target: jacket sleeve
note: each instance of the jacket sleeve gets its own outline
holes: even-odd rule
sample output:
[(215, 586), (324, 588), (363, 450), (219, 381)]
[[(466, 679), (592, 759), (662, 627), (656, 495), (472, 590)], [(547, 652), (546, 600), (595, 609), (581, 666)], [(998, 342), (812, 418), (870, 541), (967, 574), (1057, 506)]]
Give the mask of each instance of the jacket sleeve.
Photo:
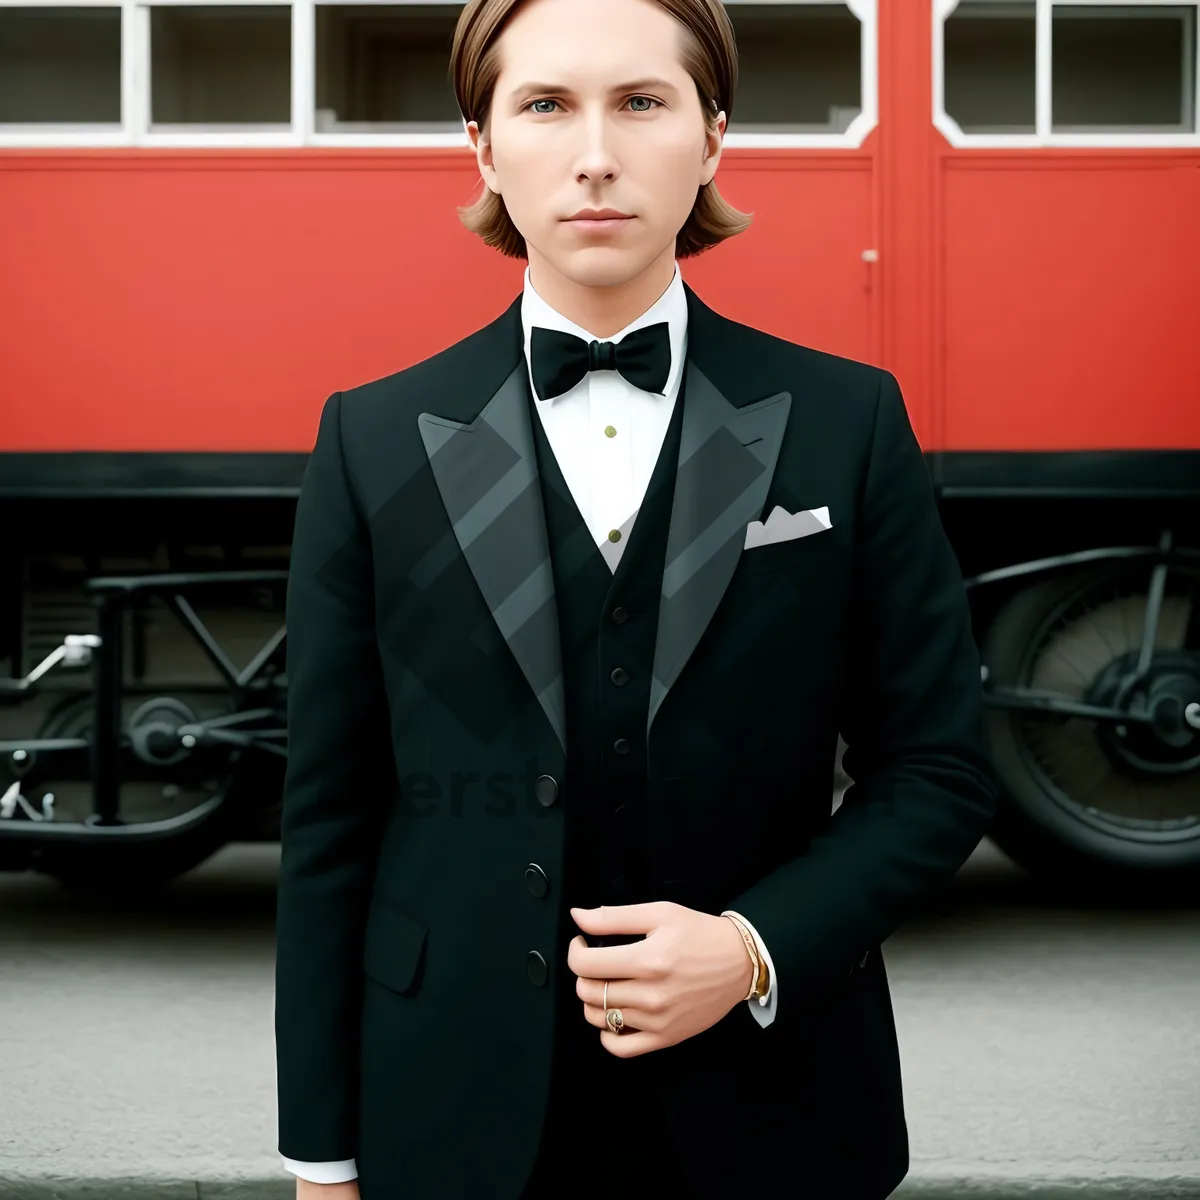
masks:
[(950, 881), (991, 826), (999, 788), (985, 740), (981, 673), (967, 598), (957, 559), (941, 524), (929, 473), (895, 377), (881, 370), (872, 437), (861, 495), (847, 657), (848, 686), (841, 733), (847, 745), (842, 764), (852, 781), (829, 824), (802, 853), (764, 877), (727, 905), (751, 920), (771, 952), (780, 985), (789, 998), (773, 1025), (784, 1029), (830, 999), (870, 948), (880, 945), (913, 911)]
[(378, 847), (377, 817), (394, 776), (385, 697), (375, 634), (371, 561), (366, 522), (356, 507), (343, 462), (340, 429), (342, 397), (336, 392), (326, 400), (297, 503), (286, 603), (288, 755), (284, 786), (277, 907), (275, 1016), (279, 1154), (301, 1162), (345, 1161), (356, 1157), (359, 1039), (363, 936)]

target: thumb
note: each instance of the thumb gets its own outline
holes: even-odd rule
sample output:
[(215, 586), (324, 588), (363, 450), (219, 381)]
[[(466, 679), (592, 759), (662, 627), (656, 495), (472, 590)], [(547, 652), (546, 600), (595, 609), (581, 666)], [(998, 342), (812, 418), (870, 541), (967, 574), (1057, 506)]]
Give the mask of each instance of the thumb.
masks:
[(590, 932), (604, 932), (610, 928), (612, 921), (610, 908), (605, 906), (590, 908), (571, 907), (570, 912), (571, 916), (580, 929)]
[(627, 934), (648, 933), (653, 930), (661, 918), (660, 906), (653, 903), (627, 905), (605, 906), (589, 909), (571, 908), (570, 914), (580, 929), (595, 933)]

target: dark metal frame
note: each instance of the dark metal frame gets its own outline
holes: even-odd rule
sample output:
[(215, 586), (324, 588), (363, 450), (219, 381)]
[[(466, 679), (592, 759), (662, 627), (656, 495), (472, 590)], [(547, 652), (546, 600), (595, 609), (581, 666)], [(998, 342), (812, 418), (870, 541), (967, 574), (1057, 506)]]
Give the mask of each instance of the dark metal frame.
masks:
[[(110, 451), (30, 452), (0, 451), (0, 500), (79, 500), (129, 498), (254, 499), (294, 499), (299, 495), (309, 454), (305, 452), (178, 452)], [(1031, 451), (931, 451), (924, 453), (936, 494), (943, 500), (990, 498), (1200, 500), (1200, 448), (1180, 449)]]
[[(93, 666), (93, 724), (90, 738), (59, 738), (0, 741), (0, 754), (20, 756), (53, 756), (67, 761), (84, 753), (89, 756), (93, 790), (93, 812), (83, 822), (59, 822), (26, 813), (27, 819), (0, 819), (0, 838), (57, 844), (115, 838), (124, 844), (161, 841), (183, 836), (207, 823), (230, 799), (227, 789), (184, 814), (162, 820), (127, 823), (120, 817), (121, 753), (133, 743), (130, 736), (121, 732), (122, 703), (126, 693), (123, 676), (123, 621), (126, 609), (153, 596), (165, 601), (222, 676), (235, 704), (236, 712), (179, 727), (180, 744), (189, 750), (199, 744), (221, 744), (286, 757), (286, 676), (281, 670), (267, 677), (285, 643), (286, 626), (282, 624), (243, 670), (237, 670), (185, 595), (251, 585), (285, 585), (287, 570), (262, 570), (95, 577), (84, 582), (83, 589), (96, 606), (98, 634), (69, 635), (63, 645), (22, 680), (0, 680), (0, 701), (30, 693), (44, 674), (58, 664)], [(241, 707), (266, 691), (278, 694), (274, 703)]]

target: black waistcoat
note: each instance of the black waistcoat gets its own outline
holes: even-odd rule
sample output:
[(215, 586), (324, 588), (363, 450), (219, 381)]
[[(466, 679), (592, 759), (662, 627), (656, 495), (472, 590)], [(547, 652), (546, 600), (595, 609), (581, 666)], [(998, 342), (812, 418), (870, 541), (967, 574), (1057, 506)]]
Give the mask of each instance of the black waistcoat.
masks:
[[(646, 822), (645, 810), (646, 728), (658, 611), (685, 396), (681, 386), (659, 456), (615, 572), (609, 566), (585, 524), (556, 459), (530, 395), (530, 411), (557, 601), (564, 675), (567, 742), (564, 879), (551, 882), (551, 891), (565, 905), (629, 904), (649, 900), (645, 870)], [(617, 430), (616, 437), (628, 436), (629, 430)]]

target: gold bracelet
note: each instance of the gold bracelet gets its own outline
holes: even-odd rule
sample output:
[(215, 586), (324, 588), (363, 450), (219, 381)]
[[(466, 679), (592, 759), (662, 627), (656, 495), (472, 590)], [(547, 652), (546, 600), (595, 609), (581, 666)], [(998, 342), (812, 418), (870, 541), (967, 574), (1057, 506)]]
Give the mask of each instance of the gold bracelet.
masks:
[(756, 982), (756, 990), (759, 997), (765, 996), (770, 986), (770, 970), (765, 956), (760, 956), (760, 972)]
[(770, 986), (770, 970), (766, 957), (758, 952), (757, 943), (742, 922), (728, 914), (724, 914), (730, 917), (738, 927), (751, 953), (751, 957), (755, 967), (755, 976), (748, 999), (756, 999), (765, 996)]
[(756, 999), (761, 994), (758, 990), (760, 980), (763, 974), (765, 966), (760, 959), (754, 939), (742, 922), (728, 913), (723, 914), (735, 925), (743, 940), (752, 964), (753, 972), (750, 989), (744, 1000)]

